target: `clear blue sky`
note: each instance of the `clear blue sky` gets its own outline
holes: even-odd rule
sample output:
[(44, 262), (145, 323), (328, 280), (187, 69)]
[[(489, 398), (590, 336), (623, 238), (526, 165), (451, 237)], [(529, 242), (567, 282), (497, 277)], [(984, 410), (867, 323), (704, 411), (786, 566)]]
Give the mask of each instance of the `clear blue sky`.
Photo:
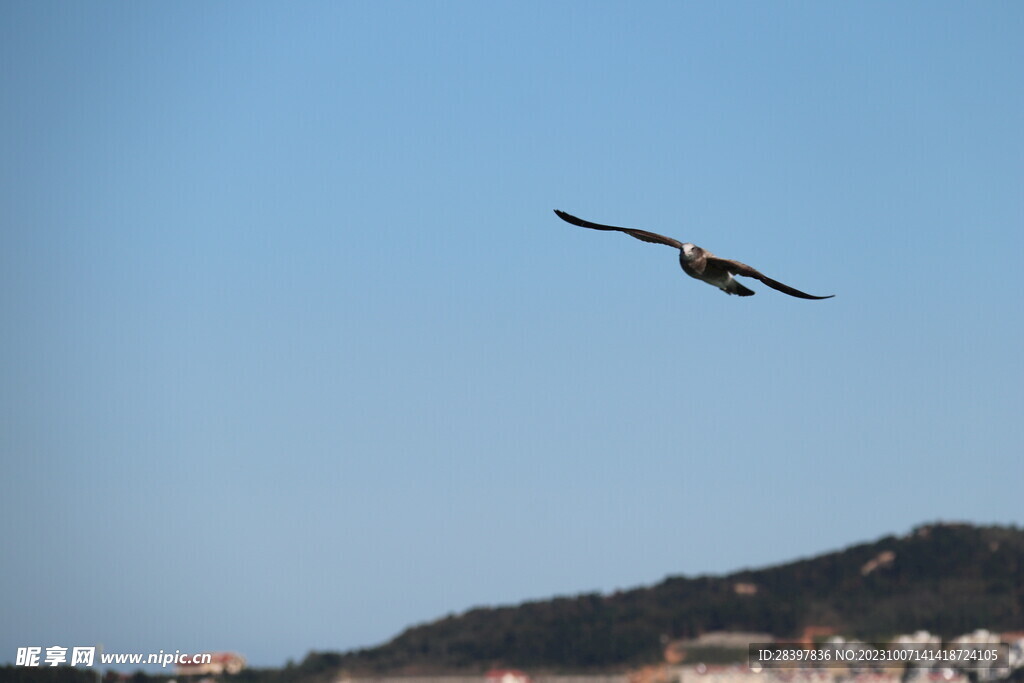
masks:
[[(717, 573), (815, 554), (940, 519), (1024, 525), (1024, 305), (1024, 5), (1016, 2), (323, 2), (7, 2), (0, 4), (0, 430), (0, 525), (5, 550), (0, 585), (0, 661), (13, 661), (16, 646), (103, 644), (107, 652), (237, 650), (257, 665), (281, 665), (314, 649), (341, 650), (383, 642), (407, 626), (477, 606), (652, 583), (669, 574)], [(563, 224), (551, 210), (662, 232), (752, 264), (788, 284), (836, 299), (802, 302), (753, 283), (757, 297), (731, 298), (682, 274), (672, 249)]]

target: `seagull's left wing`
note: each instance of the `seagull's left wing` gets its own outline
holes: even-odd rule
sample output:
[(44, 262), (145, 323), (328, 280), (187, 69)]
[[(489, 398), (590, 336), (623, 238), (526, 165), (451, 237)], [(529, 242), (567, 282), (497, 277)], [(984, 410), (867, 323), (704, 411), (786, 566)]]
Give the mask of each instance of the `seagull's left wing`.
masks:
[(642, 241), (674, 247), (678, 249), (682, 249), (682, 243), (675, 239), (645, 230), (599, 224), (579, 218), (560, 210), (553, 210), (559, 218), (571, 224), (591, 229), (607, 231), (617, 231), (622, 232)]
[(835, 295), (821, 296), (811, 295), (769, 278), (755, 268), (738, 261), (709, 256), (708, 261), (735, 275), (755, 278), (772, 288), (791, 296), (804, 299), (817, 300), (831, 298)]

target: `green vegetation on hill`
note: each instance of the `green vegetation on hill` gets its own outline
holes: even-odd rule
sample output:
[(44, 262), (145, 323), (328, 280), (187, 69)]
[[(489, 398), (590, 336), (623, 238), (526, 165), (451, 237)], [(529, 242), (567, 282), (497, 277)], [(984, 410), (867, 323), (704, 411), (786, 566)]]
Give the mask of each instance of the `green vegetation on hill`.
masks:
[(480, 608), (410, 628), (382, 646), (341, 654), (311, 654), (310, 659), (329, 658), (331, 664), (352, 672), (478, 671), (494, 666), (570, 671), (621, 668), (660, 660), (665, 639), (693, 638), (710, 631), (730, 630), (773, 633), (778, 638), (797, 638), (807, 626), (826, 626), (846, 635), (872, 639), (924, 629), (949, 638), (981, 627), (993, 630), (1024, 630), (1024, 532), (1016, 528), (939, 524), (918, 527), (905, 537), (889, 537), (814, 558), (759, 570), (745, 570), (724, 577), (670, 577), (656, 585), (606, 595), (588, 594), (493, 608)]

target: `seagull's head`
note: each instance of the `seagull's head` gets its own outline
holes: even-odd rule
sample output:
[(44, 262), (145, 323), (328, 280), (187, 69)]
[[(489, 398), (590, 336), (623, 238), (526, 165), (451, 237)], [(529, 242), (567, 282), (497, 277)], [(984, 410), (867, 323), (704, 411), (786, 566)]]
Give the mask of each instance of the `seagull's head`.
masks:
[(703, 250), (692, 243), (684, 243), (681, 248), (682, 256), (688, 261), (692, 260), (699, 257)]

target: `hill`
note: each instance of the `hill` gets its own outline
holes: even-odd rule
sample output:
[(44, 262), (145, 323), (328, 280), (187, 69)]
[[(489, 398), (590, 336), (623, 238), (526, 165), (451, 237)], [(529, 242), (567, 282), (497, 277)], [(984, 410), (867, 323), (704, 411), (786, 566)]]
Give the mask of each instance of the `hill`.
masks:
[(410, 628), (382, 646), (343, 653), (311, 653), (302, 666), (317, 670), (342, 669), (354, 673), (412, 673), (475, 671), (504, 666), (554, 671), (607, 670), (660, 661), (665, 641), (694, 638), (706, 632), (725, 630), (770, 633), (779, 638), (794, 639), (810, 626), (828, 627), (846, 635), (871, 640), (922, 629), (948, 637), (985, 627), (995, 631), (1024, 629), (1024, 531), (1013, 527), (980, 527), (964, 524), (933, 524), (916, 528), (904, 537), (891, 536), (823, 555), (763, 569), (740, 571), (726, 576), (670, 577), (655, 585), (609, 594), (585, 594), (502, 607), (480, 608)]

